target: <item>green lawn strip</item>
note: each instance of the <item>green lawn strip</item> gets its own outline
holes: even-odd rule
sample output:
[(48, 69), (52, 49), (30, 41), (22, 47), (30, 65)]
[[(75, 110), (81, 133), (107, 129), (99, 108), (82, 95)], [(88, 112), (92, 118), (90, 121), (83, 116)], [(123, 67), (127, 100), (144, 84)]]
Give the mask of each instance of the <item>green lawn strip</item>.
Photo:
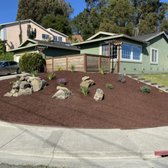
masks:
[(145, 80), (149, 80), (153, 83), (155, 83), (166, 86), (168, 87), (168, 74), (142, 74), (144, 75), (140, 75), (139, 78), (144, 78)]

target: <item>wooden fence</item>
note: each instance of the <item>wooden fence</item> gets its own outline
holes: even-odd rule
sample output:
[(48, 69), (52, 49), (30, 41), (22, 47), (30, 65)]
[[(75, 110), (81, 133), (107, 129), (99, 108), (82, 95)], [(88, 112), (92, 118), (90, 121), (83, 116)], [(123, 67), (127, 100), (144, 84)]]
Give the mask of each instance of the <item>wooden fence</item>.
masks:
[(62, 70), (71, 70), (72, 65), (73, 66), (75, 67), (75, 71), (90, 72), (99, 72), (100, 69), (102, 69), (106, 72), (109, 72), (110, 70), (110, 61), (109, 57), (105, 56), (96, 55), (86, 54), (77, 54), (79, 55), (64, 56), (56, 57), (48, 59), (46, 59), (46, 64), (47, 72), (51, 72), (56, 71), (61, 69)]

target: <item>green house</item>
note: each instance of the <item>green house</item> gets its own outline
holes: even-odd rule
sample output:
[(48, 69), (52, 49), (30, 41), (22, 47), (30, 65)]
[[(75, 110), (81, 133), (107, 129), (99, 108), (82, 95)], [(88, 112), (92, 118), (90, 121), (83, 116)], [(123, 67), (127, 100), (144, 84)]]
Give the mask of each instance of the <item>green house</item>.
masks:
[(44, 58), (52, 58), (60, 56), (72, 55), (79, 54), (80, 52), (80, 50), (75, 46), (71, 46), (71, 44), (63, 42), (53, 42), (38, 40), (27, 39), (27, 40), (23, 43), (16, 49), (11, 50), (9, 51), (14, 53), (14, 59), (16, 62), (20, 62), (19, 61), (20, 56), (24, 54), (25, 53), (30, 53), (35, 52), (40, 53), (42, 54)]
[(110, 72), (121, 73), (130, 74), (153, 73), (168, 73), (168, 37), (165, 32), (154, 33), (141, 36), (132, 37), (122, 34), (118, 34), (103, 32), (99, 32), (94, 35), (88, 39), (86, 41), (74, 44), (74, 46), (78, 46), (81, 54), (90, 54), (101, 55), (109, 57), (111, 63), (110, 68)]

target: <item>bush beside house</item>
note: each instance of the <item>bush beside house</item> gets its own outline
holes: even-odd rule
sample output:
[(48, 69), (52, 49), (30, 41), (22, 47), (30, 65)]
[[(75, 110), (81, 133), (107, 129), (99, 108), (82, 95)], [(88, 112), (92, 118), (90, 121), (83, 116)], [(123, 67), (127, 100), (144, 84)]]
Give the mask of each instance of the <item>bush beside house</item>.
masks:
[(44, 71), (45, 60), (43, 58), (41, 54), (35, 53), (26, 53), (22, 56), (21, 57), (19, 63), (19, 64), (21, 71), (29, 72), (30, 73), (34, 71), (38, 71), (39, 72)]

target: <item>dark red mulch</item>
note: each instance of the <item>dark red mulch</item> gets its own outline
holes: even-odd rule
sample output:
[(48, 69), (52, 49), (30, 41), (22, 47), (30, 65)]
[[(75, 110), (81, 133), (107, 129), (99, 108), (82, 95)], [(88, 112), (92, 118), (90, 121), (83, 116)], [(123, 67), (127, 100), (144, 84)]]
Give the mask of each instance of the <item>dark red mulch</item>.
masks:
[[(10, 82), (16, 80), (15, 79), (0, 81), (0, 120), (11, 122), (30, 124), (54, 126), (64, 127), (87, 128), (119, 128), (123, 129), (152, 127), (168, 125), (168, 94), (159, 92), (159, 90), (155, 88), (152, 89), (150, 94), (144, 94), (139, 91), (139, 87), (144, 85), (126, 77), (126, 83), (124, 84), (118, 82), (118, 75), (110, 74), (102, 75), (98, 73), (94, 73), (70, 72), (60, 71), (62, 72), (56, 72), (56, 79), (49, 81), (49, 85), (45, 89), (30, 96), (21, 96), (17, 98), (14, 97), (10, 98), (2, 96), (6, 93), (11, 90), (11, 86)], [(57, 84), (55, 80), (59, 78), (66, 78), (68, 82), (67, 86), (73, 93), (71, 97), (65, 100), (58, 100), (50, 98), (56, 91)], [(89, 95), (85, 97), (80, 91), (79, 85), (83, 76), (88, 75), (95, 81), (96, 85), (91, 87)], [(105, 93), (105, 99), (100, 102), (96, 102), (93, 98), (95, 92), (98, 87), (103, 89)], [(113, 83), (114, 89), (110, 90), (105, 87), (105, 83)], [(47, 74), (41, 74), (41, 78), (47, 79)]]

